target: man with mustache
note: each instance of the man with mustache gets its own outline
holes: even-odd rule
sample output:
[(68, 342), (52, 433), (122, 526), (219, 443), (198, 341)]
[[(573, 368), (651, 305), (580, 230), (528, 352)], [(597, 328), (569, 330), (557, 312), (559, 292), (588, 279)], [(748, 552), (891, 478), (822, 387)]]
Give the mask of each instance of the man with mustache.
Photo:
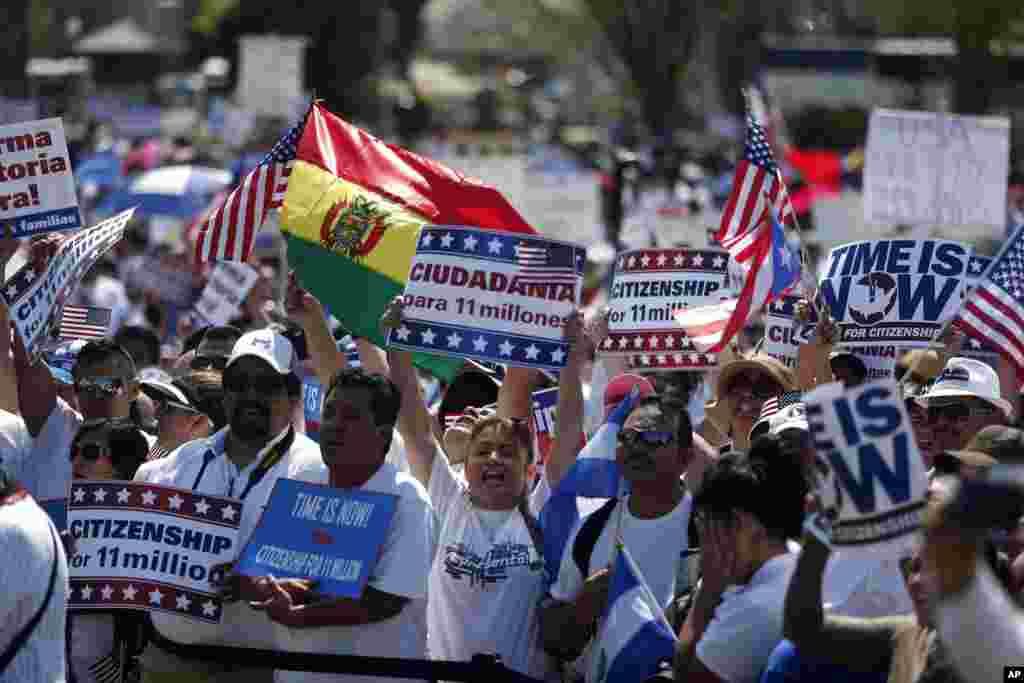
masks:
[[(236, 343), (223, 372), (224, 404), (229, 426), (209, 437), (187, 443), (168, 456), (142, 465), (136, 475), (136, 480), (238, 499), (242, 509), (237, 551), (243, 548), (254, 530), (278, 478), (322, 481), (325, 467), (317, 444), (294, 430), (291, 423), (293, 403), (301, 394), (301, 384), (296, 373), (298, 362), (293, 346), (284, 336), (268, 328), (245, 333)], [(154, 638), (141, 657), (142, 683), (182, 683), (239, 682), (252, 683), (269, 680), (269, 672), (247, 668), (242, 664), (189, 660), (186, 644), (220, 645), (273, 649), (275, 628), (264, 612), (253, 610), (243, 601), (225, 604), (221, 625), (208, 625), (175, 616), (153, 613)], [(252, 581), (233, 575), (222, 584), (227, 599), (267, 600), (272, 597), (270, 582)]]

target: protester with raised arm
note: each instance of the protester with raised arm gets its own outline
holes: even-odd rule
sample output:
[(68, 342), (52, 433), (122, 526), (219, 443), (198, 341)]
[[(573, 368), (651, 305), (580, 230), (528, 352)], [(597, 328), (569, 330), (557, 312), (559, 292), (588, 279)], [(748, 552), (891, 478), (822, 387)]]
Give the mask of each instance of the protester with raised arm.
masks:
[[(477, 654), (499, 654), (503, 664), (525, 675), (545, 680), (556, 671), (542, 648), (538, 610), (544, 589), (544, 566), (540, 533), (535, 517), (540, 508), (537, 497), (529, 497), (529, 484), (536, 472), (530, 430), (525, 420), (493, 415), (475, 422), (469, 439), (464, 477), (454, 472), (431, 426), (432, 417), (425, 407), (410, 353), (394, 349), (388, 352), (392, 377), (403, 396), (398, 425), (405, 441), (411, 473), (426, 487), (439, 519), (439, 549), (430, 576), (430, 598), (428, 602), (428, 649), (433, 658), (467, 661)], [(383, 316), (382, 324), (393, 329), (401, 325), (402, 299), (396, 297)]]

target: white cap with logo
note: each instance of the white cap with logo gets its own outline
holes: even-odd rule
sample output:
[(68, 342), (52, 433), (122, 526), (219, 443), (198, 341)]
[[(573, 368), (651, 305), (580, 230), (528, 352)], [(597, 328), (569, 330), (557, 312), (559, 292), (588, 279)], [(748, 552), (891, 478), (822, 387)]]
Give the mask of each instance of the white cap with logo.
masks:
[(948, 398), (977, 398), (1001, 409), (1008, 419), (1012, 417), (1013, 411), (1011, 404), (1001, 396), (1001, 388), (999, 378), (994, 369), (984, 362), (972, 358), (955, 357), (950, 359), (928, 392), (917, 397), (917, 401), (927, 407), (933, 399)]
[(264, 328), (246, 333), (235, 343), (225, 368), (229, 367), (239, 359), (243, 357), (254, 357), (259, 358), (269, 364), (278, 374), (288, 374), (294, 372), (298, 363), (292, 343), (284, 336), (268, 328)]

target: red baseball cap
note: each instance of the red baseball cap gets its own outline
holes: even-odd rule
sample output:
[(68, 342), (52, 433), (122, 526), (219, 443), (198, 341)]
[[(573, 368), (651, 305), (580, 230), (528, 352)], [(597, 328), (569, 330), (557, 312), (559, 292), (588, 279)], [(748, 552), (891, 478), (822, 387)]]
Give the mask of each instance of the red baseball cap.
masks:
[(609, 381), (604, 394), (605, 417), (630, 394), (634, 386), (639, 386), (640, 398), (656, 393), (652, 383), (641, 375), (625, 373), (616, 376)]

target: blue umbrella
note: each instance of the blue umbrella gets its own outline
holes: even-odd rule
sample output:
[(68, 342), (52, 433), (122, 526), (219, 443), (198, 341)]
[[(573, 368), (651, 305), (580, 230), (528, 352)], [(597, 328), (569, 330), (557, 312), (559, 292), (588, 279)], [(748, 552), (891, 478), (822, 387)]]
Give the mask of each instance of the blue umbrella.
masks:
[(115, 193), (100, 205), (97, 211), (104, 214), (113, 214), (133, 206), (138, 206), (136, 215), (140, 217), (157, 216), (169, 216), (189, 220), (205, 208), (216, 194), (231, 185), (232, 175), (229, 171), (203, 166), (179, 165), (158, 168), (144, 173), (132, 182), (127, 189)]

